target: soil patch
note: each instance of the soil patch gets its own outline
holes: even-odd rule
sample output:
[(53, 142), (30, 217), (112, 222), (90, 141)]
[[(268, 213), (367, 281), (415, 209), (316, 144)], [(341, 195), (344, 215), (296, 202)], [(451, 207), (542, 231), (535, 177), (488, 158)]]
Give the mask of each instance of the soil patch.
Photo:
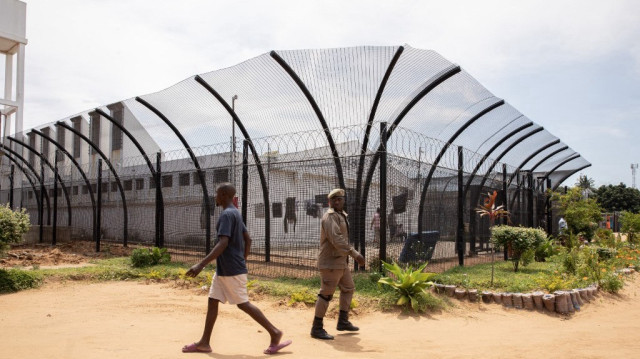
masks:
[(109, 244), (103, 243), (100, 252), (95, 252), (95, 243), (84, 241), (74, 241), (63, 243), (53, 246), (46, 244), (27, 244), (13, 245), (4, 258), (0, 258), (0, 268), (7, 268), (18, 267), (27, 268), (36, 266), (41, 268), (54, 267), (70, 267), (88, 265), (91, 260), (123, 256), (129, 256), (134, 248), (129, 247), (125, 247), (119, 244)]

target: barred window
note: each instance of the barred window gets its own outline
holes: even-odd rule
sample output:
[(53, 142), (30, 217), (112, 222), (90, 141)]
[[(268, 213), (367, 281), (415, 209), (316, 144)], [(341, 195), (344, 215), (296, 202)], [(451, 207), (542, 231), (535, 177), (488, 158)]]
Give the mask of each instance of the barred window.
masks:
[(162, 176), (162, 186), (163, 188), (172, 187), (173, 181), (173, 176), (171, 175), (166, 175)]
[(189, 186), (190, 184), (190, 174), (188, 173), (184, 173), (179, 175), (179, 186)]

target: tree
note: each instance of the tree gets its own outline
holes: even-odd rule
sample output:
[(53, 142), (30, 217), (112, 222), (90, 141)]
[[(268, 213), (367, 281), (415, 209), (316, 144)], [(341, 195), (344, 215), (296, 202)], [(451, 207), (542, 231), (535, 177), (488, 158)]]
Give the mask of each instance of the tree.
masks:
[(589, 241), (592, 239), (594, 232), (598, 225), (597, 223), (602, 219), (602, 209), (594, 199), (583, 197), (582, 190), (580, 187), (573, 187), (565, 194), (561, 194), (555, 193), (551, 200), (557, 201), (559, 207), (564, 215), (570, 233), (577, 234), (583, 234)]
[(30, 226), (30, 219), (24, 208), (19, 211), (14, 211), (7, 205), (3, 206), (0, 206), (0, 255), (8, 248), (10, 243), (19, 243), (22, 239), (22, 235), (28, 231)]
[(600, 186), (595, 192), (597, 202), (606, 212), (626, 211), (634, 213), (640, 213), (640, 190), (633, 188), (627, 187), (623, 182), (618, 185), (614, 185)]
[(593, 189), (595, 181), (591, 178), (590, 178), (586, 175), (580, 175), (577, 181), (576, 182), (576, 186), (581, 188), (582, 189)]

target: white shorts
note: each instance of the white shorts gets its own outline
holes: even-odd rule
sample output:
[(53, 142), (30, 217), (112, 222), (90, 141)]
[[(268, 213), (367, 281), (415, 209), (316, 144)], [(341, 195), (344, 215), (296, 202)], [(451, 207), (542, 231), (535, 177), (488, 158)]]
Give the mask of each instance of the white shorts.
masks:
[(247, 286), (247, 274), (243, 274), (232, 276), (218, 276), (216, 272), (213, 277), (211, 287), (209, 293), (209, 298), (216, 299), (223, 303), (228, 303), (234, 305), (245, 303), (249, 301)]

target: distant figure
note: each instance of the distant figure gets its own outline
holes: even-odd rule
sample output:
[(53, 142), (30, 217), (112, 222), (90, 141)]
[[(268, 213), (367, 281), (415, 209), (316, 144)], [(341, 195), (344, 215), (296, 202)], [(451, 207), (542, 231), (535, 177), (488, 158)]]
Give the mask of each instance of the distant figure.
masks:
[(567, 227), (567, 223), (565, 219), (561, 216), (558, 222), (559, 234), (565, 234)]
[(217, 187), (215, 201), (217, 206), (221, 206), (223, 210), (218, 219), (216, 227), (218, 238), (212, 251), (201, 261), (187, 271), (186, 276), (193, 277), (197, 276), (210, 261), (216, 260), (216, 272), (212, 280), (209, 296), (205, 327), (201, 339), (197, 342), (186, 345), (181, 349), (183, 353), (208, 353), (212, 352), (210, 341), (211, 334), (218, 315), (218, 307), (220, 302), (234, 304), (267, 330), (270, 336), (270, 346), (264, 350), (264, 354), (274, 354), (291, 343), (291, 340), (281, 341), (283, 333), (272, 324), (268, 320), (260, 310), (249, 301), (247, 287), (247, 273), (246, 260), (250, 252), (251, 238), (242, 220), (241, 214), (233, 204), (233, 200), (236, 190), (232, 184), (224, 183)]
[(373, 216), (371, 223), (370, 228), (374, 230), (374, 240), (377, 244), (378, 243), (380, 239), (380, 227), (381, 217), (380, 213), (381, 209), (378, 207), (376, 211)]

